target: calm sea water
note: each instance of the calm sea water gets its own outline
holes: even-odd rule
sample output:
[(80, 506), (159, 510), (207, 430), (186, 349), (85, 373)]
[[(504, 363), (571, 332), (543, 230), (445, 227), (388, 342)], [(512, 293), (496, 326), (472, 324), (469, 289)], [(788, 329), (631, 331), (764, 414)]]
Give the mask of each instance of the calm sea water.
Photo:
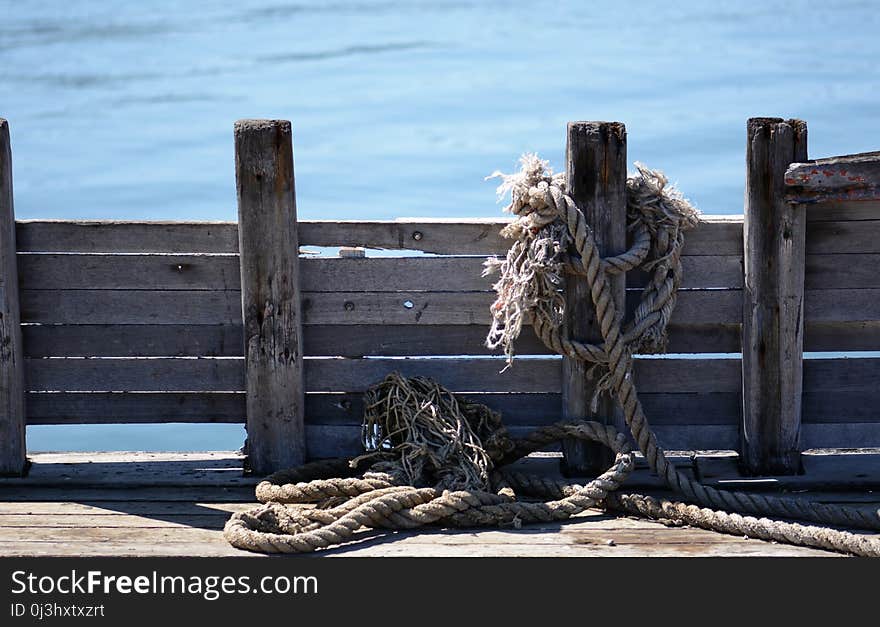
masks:
[[(235, 219), (232, 122), (243, 117), (278, 117), (293, 120), (299, 213), (302, 218), (389, 218), (405, 216), (497, 216), (493, 184), (482, 181), (495, 168), (512, 169), (520, 152), (533, 149), (560, 165), (568, 120), (620, 120), (628, 125), (629, 157), (663, 169), (705, 213), (741, 213), (745, 119), (760, 114), (807, 119), (812, 157), (878, 149), (880, 142), (880, 13), (873, 1), (829, 2), (767, 0), (737, 3), (558, 0), (554, 2), (477, 1), (229, 2), (107, 2), (80, 0), (23, 2), (0, 0), (0, 114), (11, 123), (15, 165), (16, 210), (18, 218)], [(209, 449), (238, 447), (243, 431), (237, 426), (151, 426), (30, 428), (30, 449)]]

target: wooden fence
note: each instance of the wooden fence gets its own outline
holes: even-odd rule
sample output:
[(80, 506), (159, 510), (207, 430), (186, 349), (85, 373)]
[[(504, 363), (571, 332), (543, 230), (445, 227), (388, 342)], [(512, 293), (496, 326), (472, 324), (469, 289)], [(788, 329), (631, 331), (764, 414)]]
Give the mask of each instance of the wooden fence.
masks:
[[(498, 410), (515, 433), (583, 412), (584, 382), (578, 371), (547, 351), (527, 328), (517, 346), (521, 358), (507, 372), (482, 344), (490, 321), (491, 281), (480, 276), (485, 255), (504, 253), (508, 244), (497, 234), (505, 220), (296, 221), (290, 124), (282, 121), (239, 121), (235, 131), (239, 223), (13, 221), (9, 128), (0, 123), (0, 473), (18, 474), (26, 467), (24, 424), (141, 423), (174, 422), (247, 423), (249, 466), (259, 474), (314, 458), (355, 453), (359, 447), (362, 391), (391, 371), (428, 376)], [(880, 448), (880, 358), (802, 357), (802, 351), (880, 351), (880, 153), (807, 162), (805, 125), (800, 121), (749, 120), (745, 216), (707, 216), (688, 236), (683, 258), (684, 282), (670, 328), (669, 357), (637, 359), (636, 377), (641, 400), (664, 448), (678, 450), (736, 450), (748, 474), (799, 473), (803, 448)], [(612, 233), (623, 221), (620, 187), (626, 161), (624, 126), (580, 123), (569, 126), (568, 171), (575, 196), (600, 229), (610, 228), (600, 241), (607, 253), (617, 252), (626, 242)], [(300, 246), (337, 246), (424, 251), (426, 255), (383, 257), (321, 257), (296, 255)], [(646, 277), (638, 272), (628, 275), (620, 294), (631, 308)], [(574, 467), (592, 465), (595, 451), (565, 450)]]

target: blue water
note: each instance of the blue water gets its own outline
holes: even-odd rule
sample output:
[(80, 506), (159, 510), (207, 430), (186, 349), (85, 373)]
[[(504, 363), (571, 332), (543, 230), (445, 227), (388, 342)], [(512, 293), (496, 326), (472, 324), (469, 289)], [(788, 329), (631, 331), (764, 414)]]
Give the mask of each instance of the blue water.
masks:
[[(741, 213), (745, 119), (759, 114), (807, 119), (812, 157), (879, 149), (880, 15), (875, 1), (827, 2), (767, 0), (737, 3), (558, 0), (554, 2), (443, 1), (277, 2), (253, 0), (234, 2), (133, 2), (0, 0), (0, 114), (11, 123), (15, 165), (16, 210), (18, 218), (235, 219), (232, 125), (240, 117), (278, 117), (293, 120), (299, 215), (304, 218), (389, 218), (405, 216), (497, 216), (493, 185), (482, 178), (495, 169), (512, 169), (520, 152), (535, 149), (558, 165), (561, 161), (567, 120), (621, 120), (628, 126), (629, 156), (660, 168), (706, 213)], [(167, 427), (145, 426), (30, 429), (30, 448), (235, 448), (241, 443), (240, 427)]]

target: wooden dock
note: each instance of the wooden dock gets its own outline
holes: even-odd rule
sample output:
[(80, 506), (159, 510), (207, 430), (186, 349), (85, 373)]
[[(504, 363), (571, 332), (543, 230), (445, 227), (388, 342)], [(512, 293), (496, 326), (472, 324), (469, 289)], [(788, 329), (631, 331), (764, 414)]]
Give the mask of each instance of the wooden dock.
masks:
[[(0, 556), (258, 556), (231, 548), (220, 533), (231, 513), (254, 506), (253, 488), (255, 480), (241, 476), (242, 456), (227, 452), (209, 453), (92, 453), (36, 454), (28, 479), (5, 479), (0, 485)], [(591, 511), (562, 524), (498, 530), (427, 529), (416, 532), (365, 532), (358, 541), (320, 553), (329, 556), (522, 556), (618, 557), (677, 556), (833, 556), (837, 554), (720, 534), (693, 528), (668, 527), (655, 522)], [(813, 499), (875, 508), (880, 506), (880, 493), (862, 492), (812, 494)]]
[[(612, 405), (589, 417), (590, 390), (582, 372), (544, 346), (528, 326), (516, 346), (520, 361), (509, 371), (484, 345), (493, 299), (492, 279), (481, 276), (485, 256), (504, 254), (510, 244), (499, 235), (507, 219), (308, 221), (296, 218), (291, 125), (283, 120), (249, 120), (235, 125), (238, 222), (16, 221), (13, 207), (12, 155), (7, 122), (0, 118), (0, 477), (0, 555), (239, 555), (219, 535), (229, 513), (252, 505), (256, 477), (305, 461), (361, 453), (362, 392), (392, 372), (435, 379), (449, 389), (500, 412), (514, 437), (563, 417), (618, 421)], [(674, 462), (701, 482), (722, 486), (800, 491), (809, 488), (859, 490), (818, 497), (878, 507), (872, 490), (880, 486), (880, 358), (842, 358), (840, 351), (880, 351), (880, 152), (807, 161), (805, 122), (757, 117), (748, 122), (745, 215), (704, 215), (682, 249), (683, 280), (669, 327), (669, 355), (636, 358), (634, 372), (641, 400), (659, 442), (667, 450), (689, 451)], [(814, 555), (823, 553), (591, 512), (563, 525), (541, 528), (384, 534), (327, 554), (347, 555)], [(244, 423), (248, 430), (247, 454), (88, 453), (27, 455), (26, 425), (181, 423)], [(609, 254), (619, 252), (627, 210), (620, 196), (625, 177), (626, 131), (622, 124), (570, 124), (567, 162), (575, 193)], [(646, 283), (646, 273), (634, 270), (616, 281), (621, 308), (631, 314)], [(595, 468), (595, 449), (565, 445), (568, 470)], [(306, 255), (308, 247), (356, 248), (356, 254)], [(585, 297), (575, 287), (568, 296), (573, 312)], [(661, 489), (642, 472), (641, 485)], [(594, 314), (585, 306), (582, 323)]]

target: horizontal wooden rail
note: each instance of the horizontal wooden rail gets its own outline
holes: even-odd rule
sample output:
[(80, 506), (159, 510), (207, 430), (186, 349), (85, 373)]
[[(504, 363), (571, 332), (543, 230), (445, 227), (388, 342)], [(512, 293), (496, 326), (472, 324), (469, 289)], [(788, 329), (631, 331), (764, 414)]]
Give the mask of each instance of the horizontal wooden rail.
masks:
[(790, 164), (785, 174), (785, 197), (788, 202), (804, 204), (840, 200), (880, 200), (880, 152), (858, 154), (821, 159)]
[[(472, 391), (535, 393), (560, 392), (560, 360), (556, 357), (540, 357), (521, 361), (502, 374), (503, 359), (451, 358), (363, 359), (308, 359), (305, 363), (305, 386), (307, 391), (344, 392), (362, 392), (393, 370), (410, 376), (426, 376), (442, 380), (445, 386), (454, 391)], [(142, 391), (146, 392), (239, 391), (244, 390), (243, 365), (242, 359), (213, 359), (167, 358), (137, 359), (120, 358), (116, 359), (26, 359), (28, 390), (42, 392), (65, 391)], [(645, 393), (738, 392), (740, 384), (737, 374), (739, 363), (737, 359), (639, 359), (636, 366), (641, 388)]]
[[(18, 254), (20, 285), (27, 290), (193, 290), (220, 291), (240, 289), (239, 258), (235, 255), (124, 255)], [(490, 290), (496, 277), (482, 277), (484, 257), (445, 256), (441, 257), (340, 258), (301, 259), (301, 288), (303, 292), (385, 292), (408, 291), (461, 292)], [(880, 253), (850, 252), (806, 255), (805, 282), (807, 289), (880, 288), (880, 275), (875, 270), (880, 264)], [(741, 257), (727, 255), (684, 256), (682, 289), (739, 289), (743, 283)], [(645, 272), (632, 272), (627, 275), (627, 288), (644, 287), (647, 277)]]
[[(343, 392), (362, 392), (390, 372), (399, 370), (402, 374), (437, 377), (452, 391), (520, 392), (541, 393), (559, 392), (560, 360), (556, 357), (538, 357), (521, 360), (502, 374), (503, 359), (456, 358), (354, 359), (314, 358), (305, 361), (306, 391)], [(241, 359), (213, 359), (167, 358), (137, 359), (120, 358), (112, 359), (26, 359), (28, 390), (37, 391), (243, 391), (243, 364)], [(636, 360), (636, 372), (643, 393), (699, 393), (740, 391), (739, 359), (662, 358)], [(804, 387), (810, 394), (821, 391), (836, 392), (873, 392), (880, 377), (880, 359), (869, 358), (851, 359), (805, 359)]]
[[(79, 290), (25, 290), (21, 292), (22, 323), (58, 324), (195, 325), (240, 324), (237, 291), (177, 291)], [(489, 308), (494, 296), (489, 292), (387, 292), (309, 293), (302, 294), (305, 325), (399, 325), (455, 325), (486, 324), (490, 321)], [(806, 290), (804, 319), (814, 322), (870, 322), (880, 320), (880, 288), (865, 289), (834, 289)], [(685, 290), (680, 293), (671, 323), (682, 325), (739, 324), (741, 317), (741, 290)], [(639, 290), (627, 290), (628, 308), (633, 309), (639, 298)]]
[[(240, 289), (238, 255), (119, 255), (97, 254), (19, 254), (18, 258), (20, 283), (25, 289), (92, 289), (172, 290), (179, 289), (218, 290)], [(300, 287), (304, 292), (371, 291), (488, 291), (497, 278), (482, 276), (485, 258), (473, 256), (333, 258), (302, 258)], [(684, 276), (682, 289), (742, 287), (741, 257), (729, 255), (683, 257)], [(643, 271), (628, 274), (627, 286), (644, 287), (648, 276)], [(827, 272), (826, 266), (836, 267), (832, 260), (824, 263), (819, 259), (816, 272)]]
[[(244, 423), (244, 392), (32, 392), (27, 394), (28, 424), (214, 423)], [(739, 392), (647, 392), (639, 396), (654, 425), (738, 425), (741, 413)], [(803, 400), (803, 424), (841, 425), (844, 430), (850, 425), (877, 423), (880, 391), (870, 389), (844, 391), (826, 390), (805, 393)], [(559, 420), (559, 392), (513, 392), (462, 393), (464, 398), (487, 405), (501, 413), (506, 425), (530, 425), (547, 424)], [(361, 423), (363, 412), (363, 396), (361, 392), (315, 392), (306, 393), (306, 422), (315, 424), (356, 425)], [(879, 445), (880, 441), (865, 441), (851, 446)], [(829, 438), (834, 435), (828, 426)]]
[[(26, 220), (16, 222), (19, 252), (80, 253), (238, 253), (238, 225), (233, 222), (147, 222)], [(509, 241), (500, 236), (500, 231), (510, 220), (491, 218), (437, 220), (418, 218), (408, 218), (390, 221), (341, 221), (299, 220), (298, 225), (300, 246), (351, 246), (378, 249), (423, 251), (429, 253), (463, 255), (503, 254), (509, 248)], [(741, 231), (742, 216), (704, 215), (698, 228), (690, 231), (684, 251), (684, 255), (742, 255)]]
[[(18, 253), (203, 254), (237, 254), (237, 223), (187, 222), (91, 222), (25, 220), (16, 222)], [(420, 251), (439, 254), (470, 255), (504, 254), (510, 242), (496, 234), (508, 221), (495, 219), (428, 220), (415, 218), (392, 221), (299, 221), (300, 246), (358, 246), (375, 249)], [(808, 205), (806, 254), (862, 252), (877, 252), (880, 239), (880, 210), (870, 202), (841, 202)], [(687, 234), (684, 255), (742, 255), (742, 215), (704, 215), (699, 226)], [(434, 238), (449, 242), (448, 246), (431, 245)], [(422, 233), (422, 240), (412, 239), (411, 233)], [(427, 235), (437, 232), (433, 239)]]

